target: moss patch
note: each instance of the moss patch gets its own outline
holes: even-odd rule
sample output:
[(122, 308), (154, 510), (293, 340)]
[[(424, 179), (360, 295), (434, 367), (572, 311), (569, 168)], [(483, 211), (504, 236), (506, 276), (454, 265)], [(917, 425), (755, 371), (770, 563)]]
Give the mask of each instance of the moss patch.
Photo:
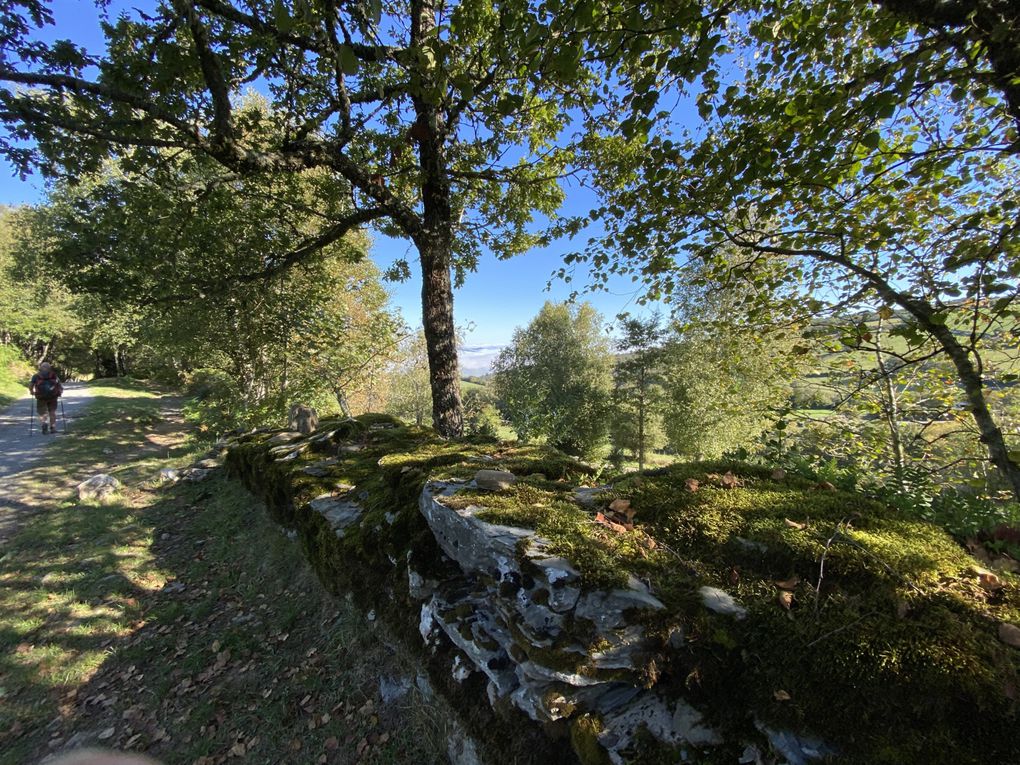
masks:
[[(758, 738), (753, 722), (815, 734), (836, 746), (848, 763), (977, 763), (1018, 761), (1017, 746), (1008, 733), (1017, 723), (1016, 689), (1020, 686), (1020, 651), (1004, 646), (995, 635), (1000, 621), (1020, 623), (1020, 585), (1006, 575), (1001, 590), (983, 590), (967, 553), (936, 527), (899, 517), (887, 507), (854, 494), (828, 491), (797, 479), (775, 482), (764, 469), (738, 464), (690, 464), (624, 477), (591, 509), (574, 502), (574, 486), (594, 480), (593, 470), (552, 450), (482, 441), (453, 442), (389, 419), (360, 419), (336, 429), (337, 461), (322, 478), (301, 471), (324, 456), (311, 450), (282, 463), (267, 456), (268, 433), (247, 437), (231, 454), (229, 464), (262, 492), (277, 518), (298, 528), (315, 567), (330, 585), (347, 589), (406, 628), (410, 643), (416, 641), (417, 611), (406, 603), (406, 560), (421, 574), (441, 580), (449, 572), (416, 506), (422, 487), (428, 478), (469, 478), (479, 467), (508, 469), (522, 479), (509, 490), (494, 494), (467, 490), (443, 501), (452, 506), (480, 505), (485, 521), (534, 529), (580, 570), (584, 588), (620, 586), (631, 573), (646, 581), (667, 609), (644, 617), (649, 633), (662, 639), (682, 633), (660, 656), (658, 685), (693, 700), (735, 741)], [(340, 539), (306, 503), (315, 496), (339, 490), (359, 499), (367, 510), (362, 522)], [(749, 612), (741, 622), (707, 611), (697, 591), (706, 585), (728, 590)], [(595, 519), (615, 497), (628, 498), (634, 511), (634, 529), (620, 533)], [(726, 472), (732, 471), (738, 485), (727, 489)]]

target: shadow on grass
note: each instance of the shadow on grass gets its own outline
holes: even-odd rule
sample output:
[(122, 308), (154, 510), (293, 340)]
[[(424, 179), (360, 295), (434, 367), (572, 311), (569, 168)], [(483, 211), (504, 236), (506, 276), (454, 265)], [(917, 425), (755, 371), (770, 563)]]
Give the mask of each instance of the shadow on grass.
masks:
[[(44, 482), (85, 468), (97, 455), (115, 461), (118, 451), (143, 458), (111, 466), (129, 487), (115, 503), (95, 507), (68, 502), (36, 513), (2, 551), (0, 573), (0, 764), (35, 763), (50, 753), (89, 743), (143, 751), (168, 763), (212, 763), (240, 757), (246, 762), (429, 763), (441, 760), (446, 737), (445, 715), (412, 688), (401, 651), (353, 607), (326, 595), (296, 548), (239, 485), (220, 476), (199, 484), (135, 485), (168, 464), (164, 456), (139, 454), (139, 440), (162, 425), (153, 418), (159, 401), (125, 402), (114, 394), (100, 395), (82, 424), (85, 432), (34, 478)], [(405, 692), (389, 705), (379, 698), (379, 677), (391, 677)]]

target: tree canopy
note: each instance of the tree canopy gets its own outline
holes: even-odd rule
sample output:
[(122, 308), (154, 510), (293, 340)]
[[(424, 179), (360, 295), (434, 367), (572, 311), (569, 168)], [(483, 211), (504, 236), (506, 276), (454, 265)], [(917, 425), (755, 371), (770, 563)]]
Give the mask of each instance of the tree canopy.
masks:
[[(740, 287), (741, 310), (752, 319), (768, 318), (778, 296), (785, 301), (784, 317), (799, 314), (802, 320), (864, 308), (897, 311), (905, 318), (894, 330), (910, 345), (909, 359), (920, 361), (934, 353), (950, 359), (991, 460), (1020, 497), (1020, 474), (984, 397), (982, 343), (993, 327), (1016, 324), (1020, 257), (1016, 75), (1017, 10), (1003, 3), (815, 3), (741, 2), (717, 29), (719, 43), (697, 90), (671, 79), (669, 88), (687, 93), (696, 103), (703, 121), (694, 131), (675, 124), (668, 112), (651, 112), (640, 133), (628, 128), (601, 157), (606, 204), (594, 214), (605, 221), (607, 235), (577, 259), (589, 259), (600, 272), (632, 275), (644, 280), (654, 298), (702, 283)], [(874, 348), (867, 327), (849, 324), (843, 337), (860, 348)], [(966, 329), (948, 326), (961, 309), (967, 312)], [(968, 26), (967, 13), (984, 20)]]
[[(414, 242), (422, 270), (423, 323), (428, 349), (435, 426), (446, 435), (459, 434), (462, 425), (452, 304), (451, 268), (459, 279), (474, 266), (483, 247), (505, 258), (536, 243), (533, 213), (553, 214), (562, 197), (559, 179), (569, 171), (574, 126), (594, 116), (613, 113), (614, 90), (606, 84), (614, 70), (627, 80), (629, 63), (647, 49), (646, 25), (658, 25), (652, 6), (599, 4), (590, 0), (492, 3), (487, 0), (337, 3), (333, 0), (175, 0), (158, 3), (153, 12), (124, 15), (106, 23), (107, 49), (101, 53), (87, 52), (69, 40), (41, 43), (33, 34), (52, 20), (43, 0), (19, 0), (0, 11), (0, 79), (13, 87), (0, 93), (0, 116), (14, 132), (0, 147), (21, 168), (37, 163), (48, 173), (78, 175), (113, 154), (139, 168), (159, 167), (169, 149), (214, 159), (225, 177), (275, 175), (319, 169), (325, 199), (347, 198), (351, 204), (339, 210), (325, 203), (318, 225), (291, 251), (277, 253), (268, 268), (286, 267), (358, 226), (371, 223)], [(246, 87), (257, 87), (270, 99), (273, 130), (261, 130), (263, 115), (238, 109), (237, 96)], [(701, 16), (694, 4), (670, 5), (677, 18), (697, 25)], [(677, 54), (674, 70), (691, 66), (691, 58)]]
[(544, 437), (549, 443), (570, 453), (589, 456), (597, 453), (606, 443), (609, 425), (608, 419), (612, 382), (612, 360), (608, 338), (602, 325), (602, 318), (589, 303), (572, 306), (548, 302), (526, 328), (516, 330), (511, 345), (502, 350), (493, 365), (495, 389), (505, 408), (508, 421), (523, 440)]

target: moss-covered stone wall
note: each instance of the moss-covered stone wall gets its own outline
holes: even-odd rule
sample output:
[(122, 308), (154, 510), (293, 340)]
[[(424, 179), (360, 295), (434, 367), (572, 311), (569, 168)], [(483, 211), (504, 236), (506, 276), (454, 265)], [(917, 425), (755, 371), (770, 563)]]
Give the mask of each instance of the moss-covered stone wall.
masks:
[[(226, 466), (260, 496), (279, 523), (297, 531), (304, 549), (328, 589), (352, 595), (418, 652), (436, 687), (450, 698), (491, 762), (807, 762), (814, 758), (856, 763), (1020, 763), (1018, 704), (1020, 650), (1003, 639), (1003, 625), (1020, 625), (1020, 587), (1014, 574), (981, 570), (962, 548), (933, 526), (904, 519), (875, 502), (743, 465), (688, 465), (597, 483), (593, 469), (552, 450), (484, 441), (450, 442), (382, 415), (324, 422), (312, 436), (274, 432), (251, 434), (230, 442)], [(497, 491), (478, 489), (470, 479), (483, 467), (513, 472), (516, 482)], [(485, 556), (462, 554), (461, 545), (499, 537)]]

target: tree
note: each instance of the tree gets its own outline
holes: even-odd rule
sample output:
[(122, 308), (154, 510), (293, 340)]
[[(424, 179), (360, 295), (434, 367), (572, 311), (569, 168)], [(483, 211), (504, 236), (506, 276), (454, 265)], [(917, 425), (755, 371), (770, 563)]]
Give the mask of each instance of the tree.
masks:
[(315, 213), (303, 209), (318, 179), (314, 170), (278, 178), (239, 178), (229, 184), (206, 182), (215, 177), (214, 163), (185, 156), (167, 156), (155, 175), (126, 172), (122, 163), (109, 164), (103, 172), (55, 185), (48, 202), (31, 215), (37, 241), (46, 243), (37, 254), (49, 278), (76, 290), (94, 349), (112, 348), (118, 372), (123, 372), (125, 352), (155, 347), (161, 356), (153, 365), (178, 374), (206, 370), (200, 376), (211, 383), (207, 409), (225, 426), (278, 422), (293, 401), (343, 409), (349, 397), (391, 349), (396, 328), (376, 267), (366, 259), (367, 239), (352, 233), (302, 259), (300, 266), (266, 277), (263, 266), (281, 252), (290, 252), (315, 224)]
[(605, 445), (609, 424), (612, 379), (610, 350), (599, 313), (588, 302), (575, 306), (547, 302), (526, 328), (516, 330), (511, 345), (503, 349), (493, 364), (494, 384), (497, 395), (504, 405), (508, 421), (523, 441), (543, 436), (554, 446), (572, 454), (594, 455)]
[(429, 375), (426, 339), (422, 331), (404, 338), (399, 347), (389, 373), (389, 386), (386, 405), (386, 411), (421, 426), (425, 423), (430, 401)]
[[(1020, 160), (1016, 7), (991, 0), (956, 3), (849, 2), (781, 2), (739, 3), (740, 20), (718, 28), (721, 54), (707, 68), (696, 100), (706, 126), (696, 135), (673, 135), (667, 118), (652, 126), (644, 151), (605, 153), (607, 237), (587, 255), (602, 270), (643, 276), (653, 293), (663, 294), (694, 277), (726, 285), (747, 281), (759, 285), (767, 297), (778, 284), (798, 287), (790, 305), (800, 307), (803, 321), (821, 315), (887, 307), (907, 317), (896, 331), (910, 346), (909, 361), (919, 363), (933, 353), (950, 361), (988, 455), (1015, 496), (1020, 497), (1020, 472), (986, 397), (984, 343), (994, 328), (1016, 324), (1020, 251)], [(718, 256), (725, 247), (745, 253), (745, 263), (772, 262), (771, 276), (764, 280)], [(862, 350), (876, 351), (871, 340), (851, 325), (845, 328)], [(751, 316), (763, 306), (750, 289), (742, 306)], [(961, 327), (949, 323), (962, 309), (968, 313)]]
[(32, 225), (32, 211), (27, 208), (0, 208), (0, 332), (3, 344), (15, 344), (27, 357), (39, 362), (44, 360), (65, 361), (54, 356), (65, 346), (77, 343), (82, 327), (82, 321), (75, 309), (73, 298), (62, 284), (50, 278), (44, 251), (47, 242), (38, 236)]
[(613, 414), (612, 440), (615, 451), (628, 450), (637, 457), (639, 470), (644, 470), (648, 450), (661, 444), (662, 439), (660, 406), (663, 395), (662, 363), (663, 359), (662, 341), (665, 334), (661, 326), (661, 317), (657, 314), (645, 320), (627, 316), (620, 316), (623, 336), (616, 342), (616, 349), (621, 355), (614, 369)]
[(672, 449), (678, 453), (701, 459), (718, 457), (728, 451), (751, 446), (768, 426), (777, 419), (777, 413), (789, 397), (790, 364), (788, 360), (788, 343), (767, 331), (733, 322), (731, 315), (707, 314), (699, 320), (675, 325), (663, 351), (664, 400), (663, 405), (663, 428)]
[[(264, 271), (284, 270), (359, 226), (371, 223), (414, 242), (421, 267), (423, 324), (427, 343), (435, 428), (445, 435), (458, 435), (462, 428), (451, 278), (472, 270), (483, 247), (508, 258), (540, 240), (531, 227), (533, 213), (551, 214), (563, 198), (558, 179), (568, 172), (567, 133), (575, 120), (593, 116), (592, 103), (611, 100), (612, 88), (600, 88), (621, 46), (646, 24), (639, 5), (499, 3), (469, 0), (450, 6), (434, 0), (336, 2), (332, 0), (170, 0), (150, 14), (125, 15), (106, 26), (107, 51), (95, 58), (67, 39), (47, 45), (31, 36), (52, 19), (43, 0), (19, 0), (0, 11), (0, 79), (21, 90), (0, 91), (0, 115), (13, 129), (13, 139), (0, 142), (7, 156), (24, 168), (37, 161), (47, 173), (77, 174), (113, 154), (138, 167), (159, 168), (168, 149), (215, 160), (222, 172), (209, 183), (227, 183), (238, 177), (265, 177), (316, 169), (322, 173), (313, 206), (320, 220), (290, 251), (276, 253)], [(262, 115), (235, 108), (240, 88), (259, 82), (271, 100), (270, 118), (277, 129), (259, 131)]]

